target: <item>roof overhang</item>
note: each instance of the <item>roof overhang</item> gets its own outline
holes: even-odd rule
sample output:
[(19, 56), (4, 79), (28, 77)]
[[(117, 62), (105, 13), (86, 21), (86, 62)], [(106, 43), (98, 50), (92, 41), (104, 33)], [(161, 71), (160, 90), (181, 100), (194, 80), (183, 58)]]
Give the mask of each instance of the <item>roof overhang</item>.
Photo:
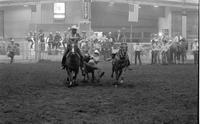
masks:
[[(163, 6), (174, 7), (181, 8), (194, 9), (198, 9), (198, 2), (189, 2), (189, 0), (90, 0), (93, 2), (105, 2), (122, 3), (130, 3), (134, 4), (151, 5)], [(44, 3), (50, 3), (59, 2), (76, 1), (83, 1), (81, 0), (0, 0), (0, 7), (5, 6), (10, 6), (27, 5), (34, 5)], [(192, 0), (195, 1), (197, 0)]]

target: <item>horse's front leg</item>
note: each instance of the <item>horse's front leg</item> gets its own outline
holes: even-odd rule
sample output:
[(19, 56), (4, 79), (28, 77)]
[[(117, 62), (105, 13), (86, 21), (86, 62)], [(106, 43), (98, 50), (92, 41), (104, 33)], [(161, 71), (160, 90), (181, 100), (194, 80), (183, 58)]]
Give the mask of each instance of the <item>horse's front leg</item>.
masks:
[(92, 83), (94, 83), (95, 77), (94, 71), (92, 71)]
[(118, 84), (119, 74), (118, 76), (118, 71), (115, 71), (115, 75), (116, 81), (115, 80), (114, 84), (116, 88)]
[(185, 60), (185, 54), (183, 52), (182, 57), (182, 64), (184, 64)]
[[(120, 70), (119, 74), (118, 83), (123, 83), (124, 77), (124, 73), (126, 69), (122, 70)], [(121, 77), (121, 80), (119, 82), (119, 78)]]
[(14, 57), (11, 57), (10, 64), (12, 64), (14, 59)]
[(113, 78), (114, 72), (114, 66), (112, 66), (112, 71), (111, 78)]
[(122, 84), (124, 81), (124, 75), (127, 69), (126, 68), (120, 71), (121, 78), (120, 83)]
[(73, 78), (74, 85), (77, 86), (78, 86), (77, 79), (78, 72), (75, 72), (75, 74)]
[(69, 86), (70, 88), (73, 84), (73, 80), (72, 73), (69, 71), (67, 71), (69, 82), (68, 88)]

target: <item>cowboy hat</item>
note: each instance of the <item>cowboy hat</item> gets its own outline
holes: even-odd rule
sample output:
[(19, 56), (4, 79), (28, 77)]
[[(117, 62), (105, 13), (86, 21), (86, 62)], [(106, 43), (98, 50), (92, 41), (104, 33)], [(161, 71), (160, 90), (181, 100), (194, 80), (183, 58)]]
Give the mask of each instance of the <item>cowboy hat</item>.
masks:
[(9, 41), (14, 42), (14, 39), (12, 38), (9, 39), (11, 40)]
[(76, 29), (77, 31), (78, 27), (75, 25), (74, 25), (70, 28), (72, 29)]
[(94, 53), (99, 54), (99, 51), (97, 50), (95, 50)]

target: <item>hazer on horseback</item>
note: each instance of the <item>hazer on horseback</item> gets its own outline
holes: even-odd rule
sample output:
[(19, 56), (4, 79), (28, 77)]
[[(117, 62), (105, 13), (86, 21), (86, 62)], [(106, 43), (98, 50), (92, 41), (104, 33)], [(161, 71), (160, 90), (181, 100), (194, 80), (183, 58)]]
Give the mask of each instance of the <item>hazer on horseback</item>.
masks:
[(67, 79), (69, 83), (68, 87), (70, 87), (76, 85), (77, 85), (77, 83), (76, 79), (79, 71), (79, 67), (81, 67), (82, 75), (83, 73), (83, 58), (79, 48), (78, 47), (78, 41), (80, 40), (80, 36), (77, 32), (77, 28), (76, 26), (72, 26), (71, 29), (71, 31), (69, 35), (68, 34), (67, 43), (67, 48), (64, 53), (62, 60), (62, 69), (66, 69), (68, 77)]
[(66, 57), (67, 57), (69, 52), (73, 50), (72, 48), (72, 44), (75, 46), (73, 46), (75, 51), (73, 52), (76, 52), (80, 58), (81, 61), (80, 62), (81, 70), (83, 66), (83, 57), (79, 48), (78, 47), (78, 43), (81, 37), (80, 36), (77, 32), (77, 28), (76, 26), (72, 26), (71, 29), (71, 31), (67, 38), (67, 48), (64, 53), (62, 60), (62, 69), (63, 69), (67, 66), (65, 65)]
[[(121, 43), (119, 51), (117, 52), (112, 61), (112, 72), (111, 76), (113, 79), (114, 72), (116, 77), (116, 82), (113, 84), (116, 86), (120, 83), (124, 83), (123, 82), (124, 78), (124, 76), (123, 76), (127, 68), (129, 67), (130, 63), (127, 50), (127, 45), (125, 42)], [(120, 82), (119, 81), (119, 80), (120, 76), (121, 78)]]

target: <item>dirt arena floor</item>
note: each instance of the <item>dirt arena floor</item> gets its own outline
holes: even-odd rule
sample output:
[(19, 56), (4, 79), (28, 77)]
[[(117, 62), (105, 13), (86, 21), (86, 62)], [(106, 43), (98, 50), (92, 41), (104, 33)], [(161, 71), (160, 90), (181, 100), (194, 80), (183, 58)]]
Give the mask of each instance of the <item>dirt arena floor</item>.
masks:
[[(54, 62), (41, 62), (43, 63), (31, 64), (0, 64), (0, 124), (198, 124), (198, 67), (192, 64), (180, 65), (146, 65), (138, 66), (132, 65), (133, 70), (126, 71), (124, 84), (116, 88), (112, 84), (114, 80), (110, 78), (111, 72), (111, 63), (102, 63), (102, 66), (105, 71), (105, 75), (99, 84), (86, 83), (80, 82), (79, 87), (67, 88), (62, 84), (66, 75), (65, 71), (59, 69), (61, 64)], [(84, 78), (79, 76), (80, 81)]]

